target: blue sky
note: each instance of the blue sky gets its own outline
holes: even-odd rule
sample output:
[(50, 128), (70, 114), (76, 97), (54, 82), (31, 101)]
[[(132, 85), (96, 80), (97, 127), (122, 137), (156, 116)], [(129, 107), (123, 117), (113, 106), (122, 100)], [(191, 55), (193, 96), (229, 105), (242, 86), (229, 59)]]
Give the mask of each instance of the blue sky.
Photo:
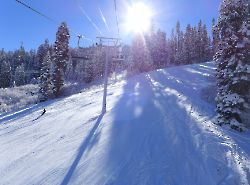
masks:
[[(24, 2), (39, 11), (50, 17), (56, 21), (56, 23), (51, 22), (17, 3), (15, 0), (2, 0), (0, 8), (0, 21), (1, 25), (0, 32), (0, 48), (4, 48), (6, 50), (13, 50), (20, 47), (22, 41), (26, 50), (35, 49), (48, 38), (51, 44), (55, 42), (55, 34), (61, 21), (66, 21), (69, 27), (71, 35), (70, 44), (71, 48), (77, 46), (77, 34), (82, 34), (94, 40), (96, 36), (100, 36), (100, 34), (81, 11), (81, 7), (102, 33), (105, 36), (117, 36), (117, 29), (116, 25), (113, 0), (21, 0)], [(218, 17), (218, 11), (221, 0), (141, 0), (138, 2), (143, 2), (153, 10), (154, 16), (155, 26), (164, 30), (170, 35), (171, 28), (175, 27), (176, 22), (179, 20), (183, 29), (189, 22), (192, 25), (196, 25), (200, 19), (205, 23), (206, 23), (209, 29), (211, 28), (211, 20)], [(119, 16), (121, 37), (124, 43), (129, 43), (133, 33), (126, 33), (122, 27), (126, 17), (127, 7), (133, 2), (139, 1), (137, 0), (117, 0), (118, 16)], [(106, 19), (109, 30), (106, 27), (101, 17), (100, 9)], [(85, 40), (80, 44), (83, 46), (92, 44), (89, 40)]]

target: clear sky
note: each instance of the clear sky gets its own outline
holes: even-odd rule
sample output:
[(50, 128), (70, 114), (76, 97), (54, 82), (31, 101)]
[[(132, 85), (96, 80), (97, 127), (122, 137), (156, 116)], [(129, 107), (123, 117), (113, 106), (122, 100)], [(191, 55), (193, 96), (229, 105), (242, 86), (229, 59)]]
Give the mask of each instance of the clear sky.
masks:
[[(14, 0), (1, 0), (0, 13), (0, 21), (1, 25), (0, 30), (0, 48), (4, 48), (6, 50), (13, 50), (19, 48), (22, 42), (26, 50), (35, 49), (48, 38), (51, 44), (55, 42), (55, 35), (60, 22), (66, 21), (69, 27), (71, 36), (70, 43), (71, 48), (77, 46), (77, 34), (82, 34), (94, 40), (99, 35), (117, 37), (117, 29), (115, 20), (114, 1), (112, 0), (22, 0), (22, 1), (56, 21), (56, 23), (49, 21), (43, 17), (36, 14), (30, 10), (22, 6)], [(155, 26), (165, 31), (170, 35), (170, 31), (179, 19), (183, 28), (189, 23), (192, 25), (196, 25), (200, 19), (207, 24), (209, 30), (211, 27), (211, 20), (218, 17), (218, 11), (221, 0), (140, 0), (142, 2), (152, 9)], [(132, 3), (139, 0), (116, 0), (120, 25), (121, 39), (128, 44), (133, 33), (126, 32), (123, 26), (126, 17), (127, 7)], [(91, 45), (91, 41), (85, 40), (81, 43), (82, 46)], [(101, 15), (101, 11), (107, 22), (107, 26), (105, 25)], [(93, 23), (89, 23), (91, 19)]]

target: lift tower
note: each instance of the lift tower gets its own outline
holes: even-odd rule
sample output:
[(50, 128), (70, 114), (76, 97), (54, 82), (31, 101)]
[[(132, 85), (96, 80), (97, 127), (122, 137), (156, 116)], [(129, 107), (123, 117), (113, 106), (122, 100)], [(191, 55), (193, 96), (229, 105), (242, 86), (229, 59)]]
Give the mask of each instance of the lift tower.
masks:
[(97, 44), (101, 49), (105, 49), (106, 57), (105, 65), (104, 76), (104, 91), (103, 95), (102, 110), (103, 115), (106, 111), (106, 100), (107, 94), (108, 76), (108, 72), (109, 62), (110, 60), (114, 61), (121, 60), (123, 59), (119, 58), (120, 55), (118, 55), (112, 56), (111, 50), (117, 49), (117, 52), (120, 46), (121, 48), (120, 41), (122, 39), (117, 38), (101, 37), (97, 37), (98, 41), (99, 39), (99, 44)]

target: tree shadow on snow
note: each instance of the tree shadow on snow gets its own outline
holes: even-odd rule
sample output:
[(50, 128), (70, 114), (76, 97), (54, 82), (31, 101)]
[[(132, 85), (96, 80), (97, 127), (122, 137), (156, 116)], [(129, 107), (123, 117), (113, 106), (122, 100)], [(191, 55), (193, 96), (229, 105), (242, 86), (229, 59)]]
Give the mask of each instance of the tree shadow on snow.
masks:
[[(193, 138), (182, 119), (179, 120), (177, 115), (184, 115), (184, 117), (188, 117), (186, 110), (180, 108), (174, 112), (170, 113), (166, 115), (164, 109), (171, 109), (171, 105), (176, 104), (177, 100), (174, 96), (167, 98), (161, 94), (162, 89), (153, 89), (151, 82), (147, 77), (141, 76), (138, 80), (135, 78), (127, 83), (124, 88), (124, 92), (131, 91), (128, 93), (124, 93), (114, 109), (114, 120), (112, 124), (112, 128), (109, 145), (109, 151), (106, 160), (107, 181), (103, 183), (108, 185), (115, 184), (125, 185), (126, 184), (134, 185), (143, 184), (157, 184), (161, 185), (171, 183), (177, 184), (183, 182), (179, 179), (192, 178), (202, 178), (202, 176), (197, 177), (196, 173), (187, 173), (189, 168), (182, 165), (179, 162), (187, 161), (187, 165), (195, 168), (195, 165), (187, 159), (191, 156), (187, 152), (195, 153), (196, 148), (193, 140), (188, 140), (184, 137)], [(189, 147), (182, 146), (182, 140), (186, 140), (189, 146), (191, 145), (194, 151), (190, 151)], [(182, 129), (175, 129), (173, 123), (181, 125)], [(188, 175), (181, 177), (176, 177), (177, 172)], [(184, 136), (182, 130), (187, 130)], [(171, 121), (170, 117), (177, 118)], [(183, 148), (179, 154), (175, 152), (180, 152), (180, 148)], [(194, 156), (199, 158), (198, 154)]]
[(99, 126), (104, 115), (104, 113), (101, 113), (94, 125), (87, 136), (82, 142), (79, 148), (78, 149), (76, 156), (69, 169), (64, 177), (63, 182), (62, 180), (61, 185), (68, 185), (81, 159), (84, 154), (89, 148), (91, 144), (95, 138), (96, 137), (95, 133)]
[[(213, 135), (205, 134), (205, 132), (200, 126), (192, 112), (197, 108), (198, 113), (202, 116), (211, 116), (214, 112), (213, 108), (202, 105), (200, 98), (196, 98), (188, 99), (189, 96), (199, 96), (199, 89), (195, 90), (190, 86), (183, 84), (179, 84), (167, 78), (170, 74), (158, 73), (137, 76), (127, 81), (127, 83), (124, 87), (124, 92), (114, 108), (112, 113), (114, 118), (112, 122), (107, 154), (103, 171), (105, 179), (102, 183), (106, 185), (111, 185), (115, 184), (124, 185), (156, 184), (160, 185), (171, 184), (202, 184), (206, 185), (215, 184), (224, 180), (228, 182), (233, 179), (225, 179), (229, 176), (228, 172), (227, 159), (223, 156), (220, 162), (215, 156), (211, 155), (212, 151), (222, 149), (218, 147), (211, 147), (205, 142), (214, 142), (218, 137), (208, 138)], [(218, 151), (222, 153), (226, 152), (229, 148), (225, 148), (225, 151)]]

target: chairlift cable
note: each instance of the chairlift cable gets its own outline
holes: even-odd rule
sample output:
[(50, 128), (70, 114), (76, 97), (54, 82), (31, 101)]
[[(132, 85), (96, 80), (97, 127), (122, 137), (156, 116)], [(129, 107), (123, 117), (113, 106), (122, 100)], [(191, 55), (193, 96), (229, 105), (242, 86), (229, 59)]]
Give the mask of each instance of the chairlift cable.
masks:
[(120, 38), (120, 34), (119, 23), (117, 9), (117, 4), (116, 0), (114, 0), (114, 4), (116, 19), (117, 28), (118, 36), (119, 40)]
[(19, 0), (14, 0), (25, 7), (29, 9), (37, 14), (39, 14), (41, 16), (54, 23), (56, 23), (56, 21), (42, 13), (36, 10), (23, 2)]
[[(30, 6), (19, 0), (14, 0), (23, 6), (29, 9), (39, 15), (43, 17), (57, 25), (58, 25), (57, 21), (56, 21), (50, 17), (33, 8)], [(82, 36), (82, 39), (88, 40), (92, 42), (93, 42), (93, 40), (85, 36)], [(73, 33), (77, 36), (79, 36), (79, 34), (78, 34), (72, 29), (71, 29)]]

